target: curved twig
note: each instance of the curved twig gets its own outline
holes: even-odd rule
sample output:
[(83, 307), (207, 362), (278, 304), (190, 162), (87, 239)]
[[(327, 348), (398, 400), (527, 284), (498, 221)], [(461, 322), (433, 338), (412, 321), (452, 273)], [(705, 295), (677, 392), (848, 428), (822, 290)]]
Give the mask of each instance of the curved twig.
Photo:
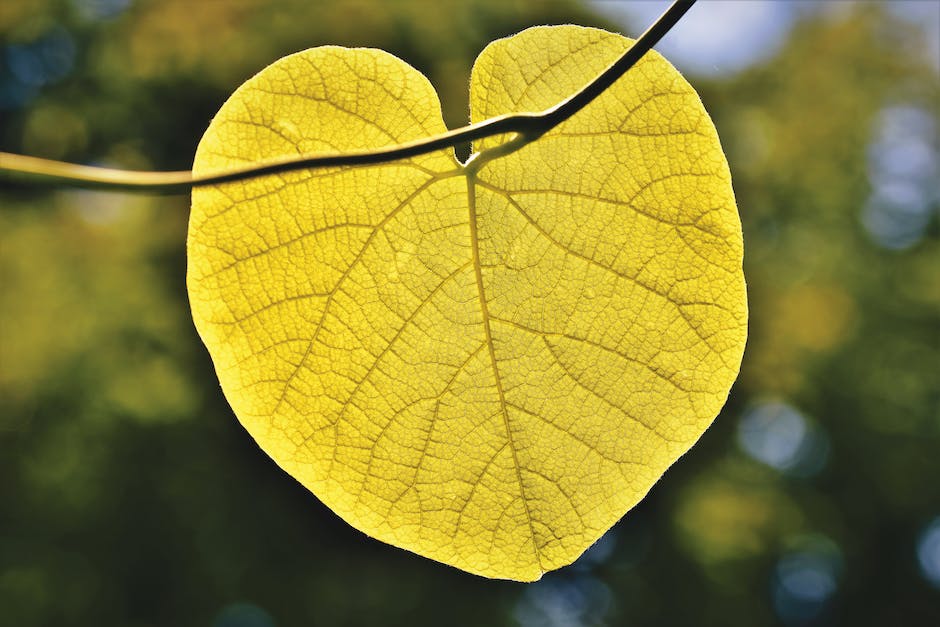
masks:
[(81, 165), (4, 152), (0, 152), (0, 172), (27, 175), (44, 183), (53, 182), (81, 187), (148, 192), (181, 193), (193, 187), (210, 185), (301, 169), (384, 163), (428, 153), (462, 143), (502, 134), (515, 133), (523, 135), (530, 141), (547, 132), (569, 118), (595, 99), (638, 62), (689, 10), (696, 0), (675, 0), (656, 22), (649, 27), (623, 55), (583, 88), (557, 105), (538, 113), (521, 113), (499, 116), (441, 134), (406, 143), (365, 151), (356, 151), (339, 154), (324, 154), (271, 160), (216, 174), (194, 177), (190, 171), (131, 171)]

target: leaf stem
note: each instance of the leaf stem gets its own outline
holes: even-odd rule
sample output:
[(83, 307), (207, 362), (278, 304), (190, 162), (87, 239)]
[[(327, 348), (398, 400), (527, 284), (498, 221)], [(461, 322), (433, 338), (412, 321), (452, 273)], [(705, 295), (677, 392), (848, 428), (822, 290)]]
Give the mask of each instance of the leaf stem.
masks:
[(339, 154), (322, 154), (271, 160), (220, 173), (194, 177), (190, 171), (134, 171), (82, 165), (4, 152), (0, 152), (0, 174), (26, 175), (30, 181), (65, 184), (85, 188), (166, 193), (183, 193), (193, 187), (212, 185), (301, 169), (320, 168), (383, 163), (425, 154), (467, 142), (502, 134), (517, 133), (525, 137), (527, 143), (549, 131), (575, 114), (600, 95), (638, 62), (684, 15), (697, 0), (675, 0), (670, 6), (635, 42), (627, 51), (586, 86), (559, 104), (538, 113), (521, 113), (499, 116), (441, 134), (406, 143), (365, 151), (355, 151)]

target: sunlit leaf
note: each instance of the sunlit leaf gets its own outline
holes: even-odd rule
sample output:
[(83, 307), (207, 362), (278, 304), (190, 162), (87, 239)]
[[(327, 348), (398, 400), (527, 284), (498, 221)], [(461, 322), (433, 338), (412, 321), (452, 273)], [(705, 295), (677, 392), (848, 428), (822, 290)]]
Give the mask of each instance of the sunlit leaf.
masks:
[[(571, 562), (642, 498), (665, 470), (698, 439), (720, 409), (738, 370), (747, 330), (740, 227), (727, 166), (716, 133), (695, 91), (663, 58), (653, 53), (573, 118), (514, 153), (466, 170), (448, 150), (383, 165), (290, 173), (194, 191), (190, 228), (188, 284), (195, 323), (213, 358), (223, 390), (241, 422), (269, 455), (351, 525), (376, 538), (477, 574), (528, 581)], [(194, 170), (198, 175), (279, 156), (372, 149), (445, 132), (436, 95), (428, 81), (404, 62), (380, 50), (321, 47), (283, 58), (241, 86), (222, 108), (199, 145)], [(549, 107), (579, 89), (630, 45), (630, 40), (600, 30), (568, 26), (534, 28), (490, 45), (475, 63), (471, 88), (472, 119)], [(507, 140), (486, 138), (473, 149), (483, 151)]]

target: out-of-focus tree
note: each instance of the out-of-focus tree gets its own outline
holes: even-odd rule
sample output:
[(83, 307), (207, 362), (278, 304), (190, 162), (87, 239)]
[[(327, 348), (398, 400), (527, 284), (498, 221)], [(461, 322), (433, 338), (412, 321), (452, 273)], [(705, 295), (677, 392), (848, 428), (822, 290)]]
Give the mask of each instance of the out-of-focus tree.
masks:
[[(752, 624), (762, 612), (790, 624), (860, 624), (911, 623), (939, 614), (914, 557), (918, 534), (940, 511), (939, 467), (935, 452), (940, 444), (940, 248), (937, 241), (940, 212), (940, 83), (914, 27), (892, 19), (878, 5), (866, 4), (798, 23), (778, 56), (733, 78), (701, 86), (728, 150), (744, 226), (751, 315), (749, 340), (741, 375), (725, 415), (705, 437), (707, 453), (695, 454), (677, 470), (689, 476), (675, 492), (663, 486), (663, 498), (674, 502), (673, 519), (680, 546), (703, 570), (701, 605), (712, 610), (708, 622)], [(726, 450), (737, 439), (740, 452)]]

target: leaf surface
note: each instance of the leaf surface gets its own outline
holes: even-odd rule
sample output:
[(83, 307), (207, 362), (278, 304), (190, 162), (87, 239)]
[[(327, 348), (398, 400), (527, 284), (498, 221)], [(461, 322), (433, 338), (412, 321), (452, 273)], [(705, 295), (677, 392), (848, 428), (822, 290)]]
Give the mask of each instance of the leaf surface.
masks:
[[(565, 123), (513, 153), (486, 160), (505, 137), (487, 138), (473, 148), (484, 156), (467, 168), (446, 150), (388, 164), (295, 172), (194, 190), (188, 245), (188, 284), (194, 321), (213, 359), (223, 390), (241, 423), (273, 459), (349, 523), (375, 538), (480, 575), (529, 581), (574, 560), (644, 496), (663, 472), (699, 438), (721, 408), (738, 370), (747, 331), (740, 228), (728, 168), (714, 128), (694, 90), (663, 57), (650, 52), (624, 77)], [(374, 149), (444, 132), (437, 95), (425, 78), (401, 60), (379, 50), (321, 47), (283, 58), (245, 83), (223, 106), (199, 145), (193, 170), (197, 175), (299, 153)], [(470, 108), (474, 122), (504, 113), (545, 109), (575, 92), (624, 51), (632, 41), (600, 30), (565, 26), (533, 28), (487, 46), (473, 67)]]

